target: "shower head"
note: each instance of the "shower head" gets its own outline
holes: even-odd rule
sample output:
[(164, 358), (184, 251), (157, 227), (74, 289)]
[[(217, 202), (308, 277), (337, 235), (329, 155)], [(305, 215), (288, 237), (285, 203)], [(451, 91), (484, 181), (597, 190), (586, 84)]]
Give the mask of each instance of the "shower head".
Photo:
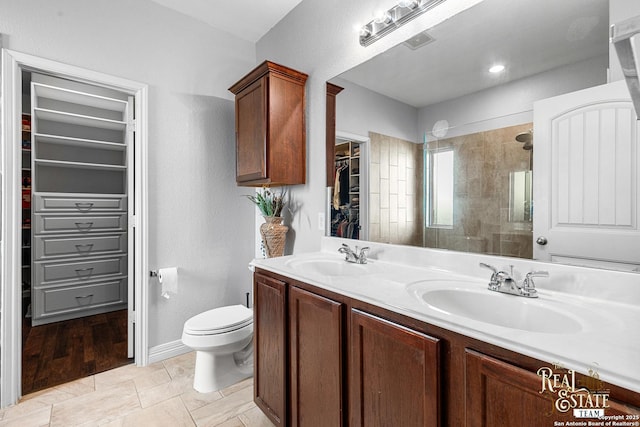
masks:
[(515, 136), (516, 141), (524, 143), (523, 145), (523, 149), (527, 150), (531, 150), (533, 147), (533, 132), (534, 131), (530, 130), (529, 131), (521, 133)]
[(533, 139), (533, 134), (531, 130), (529, 131), (520, 133), (515, 137), (516, 141), (525, 143), (527, 142), (531, 142)]

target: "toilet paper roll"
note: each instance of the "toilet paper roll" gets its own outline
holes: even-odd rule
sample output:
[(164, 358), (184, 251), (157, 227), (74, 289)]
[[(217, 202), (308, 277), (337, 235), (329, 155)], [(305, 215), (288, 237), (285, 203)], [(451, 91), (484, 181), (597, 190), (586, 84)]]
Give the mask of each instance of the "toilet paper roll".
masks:
[(161, 295), (168, 300), (171, 296), (171, 294), (176, 295), (178, 292), (178, 271), (177, 267), (172, 267), (170, 268), (163, 268), (159, 269), (158, 274), (158, 278), (161, 285)]

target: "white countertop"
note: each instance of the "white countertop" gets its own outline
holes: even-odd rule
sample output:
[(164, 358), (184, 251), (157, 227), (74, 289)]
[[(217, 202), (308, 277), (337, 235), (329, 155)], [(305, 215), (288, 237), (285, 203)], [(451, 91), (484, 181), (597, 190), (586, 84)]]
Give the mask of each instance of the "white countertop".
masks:
[[(433, 325), (550, 363), (557, 363), (566, 368), (585, 374), (591, 369), (596, 371), (603, 381), (640, 393), (640, 274), (614, 272), (503, 258), (363, 242), (323, 238), (322, 251), (318, 252), (268, 259), (254, 260), (251, 265), (357, 299)], [(429, 287), (442, 289), (461, 286), (474, 295), (484, 296), (484, 292), (503, 298), (505, 304), (525, 302), (535, 308), (547, 308), (569, 317), (572, 321), (535, 332), (473, 320), (471, 313), (466, 316), (452, 314), (429, 304), (429, 299), (420, 297)], [(491, 272), (478, 267), (478, 262), (486, 262), (502, 268), (501, 261), (515, 264), (516, 271), (548, 270), (551, 277), (536, 279), (539, 298), (531, 299), (492, 292), (486, 289)], [(311, 267), (316, 261), (339, 267), (344, 257), (336, 251), (342, 242), (371, 246), (371, 257), (368, 265), (345, 267), (344, 275), (328, 275)]]

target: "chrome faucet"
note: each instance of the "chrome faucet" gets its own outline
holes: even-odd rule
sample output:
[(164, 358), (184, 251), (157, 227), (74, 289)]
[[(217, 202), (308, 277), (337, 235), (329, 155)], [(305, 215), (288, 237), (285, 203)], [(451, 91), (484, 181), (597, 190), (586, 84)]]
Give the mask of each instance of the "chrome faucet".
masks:
[(344, 244), (338, 250), (339, 253), (345, 254), (345, 260), (348, 262), (360, 264), (366, 264), (368, 260), (367, 258), (369, 247), (364, 247), (360, 249), (356, 245), (355, 251), (351, 249), (348, 245)]
[(531, 298), (536, 298), (538, 297), (534, 282), (532, 277), (548, 277), (549, 273), (546, 271), (532, 271), (527, 273), (521, 285), (518, 284), (516, 279), (513, 276), (513, 265), (510, 266), (510, 272), (500, 271), (492, 265), (481, 263), (479, 265), (492, 271), (492, 273), (488, 287), (489, 290), (520, 296)]

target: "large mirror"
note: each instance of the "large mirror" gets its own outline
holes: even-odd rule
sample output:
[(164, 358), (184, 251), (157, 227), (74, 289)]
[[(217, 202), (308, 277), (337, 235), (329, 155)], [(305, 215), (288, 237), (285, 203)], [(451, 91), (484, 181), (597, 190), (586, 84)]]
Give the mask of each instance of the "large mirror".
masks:
[[(536, 174), (551, 173), (550, 168), (533, 162), (537, 139), (534, 121), (534, 105), (537, 101), (605, 84), (610, 77), (609, 0), (485, 0), (477, 5), (328, 81), (344, 89), (336, 97), (335, 185), (331, 187), (328, 203), (331, 214), (331, 235), (381, 242), (535, 259), (536, 248), (545, 244), (546, 236), (534, 236), (536, 200), (532, 197)], [(617, 263), (582, 257), (581, 261), (573, 262), (567, 258), (552, 261), (634, 271), (640, 264), (640, 260)], [(627, 178), (637, 188), (635, 165)], [(637, 235), (630, 245), (640, 245)]]

